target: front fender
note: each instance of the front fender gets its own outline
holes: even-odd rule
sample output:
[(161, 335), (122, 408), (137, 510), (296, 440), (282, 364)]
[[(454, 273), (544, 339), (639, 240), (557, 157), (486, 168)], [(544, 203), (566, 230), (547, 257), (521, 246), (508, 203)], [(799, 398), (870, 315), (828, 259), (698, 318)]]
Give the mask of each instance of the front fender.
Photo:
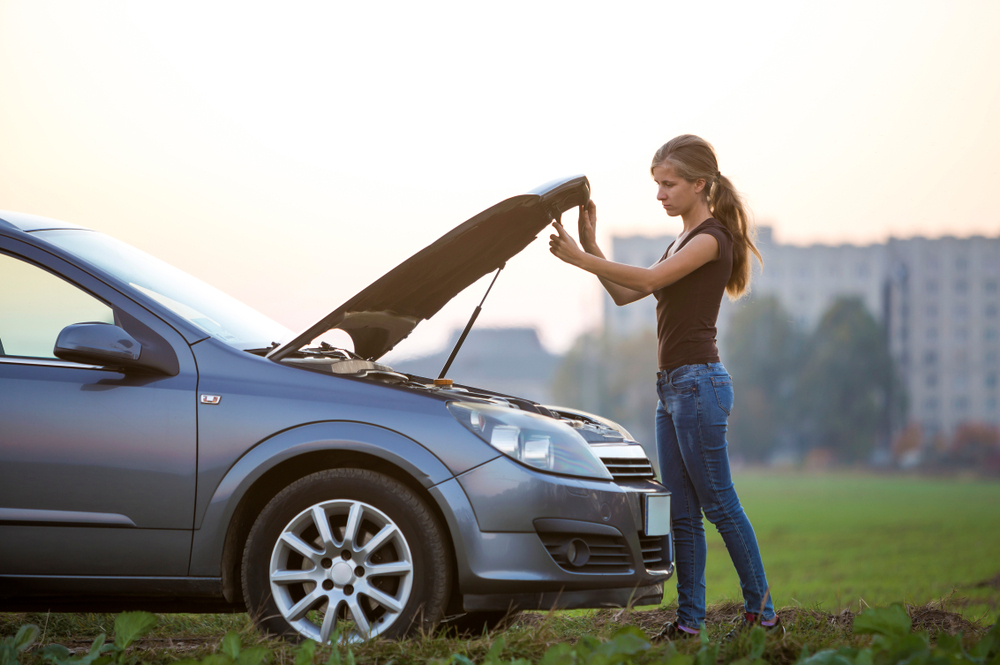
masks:
[(282, 463), (304, 454), (325, 451), (357, 452), (383, 459), (401, 469), (427, 489), (453, 477), (448, 468), (424, 446), (394, 431), (364, 423), (345, 421), (335, 421), (308, 424), (284, 431), (265, 440), (246, 452), (229, 470), (215, 489), (204, 514), (194, 533), (189, 576), (219, 576), (225, 539), (235, 511), (246, 494), (261, 477)]

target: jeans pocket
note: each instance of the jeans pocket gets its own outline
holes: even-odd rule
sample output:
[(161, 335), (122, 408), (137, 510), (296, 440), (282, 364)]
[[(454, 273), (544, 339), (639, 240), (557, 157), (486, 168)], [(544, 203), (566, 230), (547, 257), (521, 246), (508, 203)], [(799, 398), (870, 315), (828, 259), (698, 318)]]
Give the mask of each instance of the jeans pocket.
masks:
[(684, 395), (693, 394), (697, 392), (697, 380), (692, 378), (683, 377), (675, 382), (671, 382), (670, 386), (675, 394)]
[(727, 416), (731, 415), (731, 411), (734, 403), (734, 393), (731, 379), (728, 375), (724, 377), (712, 377), (712, 383), (714, 391), (716, 395), (719, 407), (725, 412)]

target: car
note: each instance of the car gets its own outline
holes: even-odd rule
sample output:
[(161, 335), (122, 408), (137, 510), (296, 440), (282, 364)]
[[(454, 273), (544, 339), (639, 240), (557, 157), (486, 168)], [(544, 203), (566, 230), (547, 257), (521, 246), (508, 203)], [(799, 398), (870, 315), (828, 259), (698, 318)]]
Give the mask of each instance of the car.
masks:
[[(130, 609), (195, 612), (247, 611), (267, 633), (326, 642), (337, 629), (358, 639), (400, 637), (444, 622), (487, 624), (517, 610), (659, 604), (673, 568), (669, 492), (657, 482), (644, 450), (622, 426), (601, 417), (450, 381), (398, 373), (379, 359), (469, 284), (499, 269), (565, 211), (589, 200), (588, 179), (577, 175), (503, 201), (456, 227), (298, 335), (176, 268), (99, 232), (36, 216), (0, 211), (0, 611), (120, 611)], [(353, 350), (315, 341), (332, 328), (349, 334)]]

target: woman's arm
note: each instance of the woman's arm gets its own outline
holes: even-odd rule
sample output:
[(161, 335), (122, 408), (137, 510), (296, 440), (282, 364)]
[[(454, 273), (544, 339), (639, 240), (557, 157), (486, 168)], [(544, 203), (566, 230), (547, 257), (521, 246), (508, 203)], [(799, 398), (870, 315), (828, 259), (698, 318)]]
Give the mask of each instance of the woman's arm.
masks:
[(613, 293), (609, 290), (617, 305), (636, 300), (677, 281), (719, 256), (719, 244), (715, 237), (706, 233), (695, 236), (678, 252), (649, 268), (645, 268), (616, 263), (583, 251), (557, 221), (554, 226), (558, 234), (550, 235), (550, 250), (557, 258), (592, 273), (600, 278), (638, 294), (636, 298), (620, 303)]
[[(605, 289), (617, 306), (623, 306), (639, 300), (650, 294), (624, 286), (613, 281), (607, 277), (594, 273), (598, 278)], [(589, 251), (588, 254), (598, 259), (611, 263), (605, 257), (598, 247), (595, 251)]]

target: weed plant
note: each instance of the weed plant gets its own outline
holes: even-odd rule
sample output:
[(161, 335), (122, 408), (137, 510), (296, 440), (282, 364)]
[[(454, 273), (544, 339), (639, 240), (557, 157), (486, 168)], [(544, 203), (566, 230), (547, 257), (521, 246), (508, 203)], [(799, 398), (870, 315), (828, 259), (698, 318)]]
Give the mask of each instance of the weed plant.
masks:
[[(526, 614), (504, 631), (471, 637), (445, 633), (400, 641), (377, 640), (353, 644), (334, 638), (332, 645), (318, 645), (310, 639), (298, 645), (269, 640), (254, 634), (247, 641), (236, 630), (210, 640), (195, 649), (182, 653), (152, 638), (158, 617), (144, 612), (123, 613), (114, 618), (114, 640), (108, 643), (103, 632), (88, 645), (72, 650), (57, 640), (31, 648), (42, 632), (34, 625), (23, 625), (15, 634), (0, 641), (0, 665), (134, 665), (138, 663), (172, 663), (180, 665), (355, 665), (361, 663), (430, 663), (434, 665), (642, 665), (660, 663), (671, 665), (711, 665), (718, 662), (745, 665), (1000, 665), (1000, 626), (984, 627), (933, 608), (894, 606), (867, 609), (859, 614), (826, 615), (816, 610), (784, 609), (779, 612), (788, 630), (784, 635), (767, 634), (760, 626), (738, 633), (734, 640), (723, 637), (732, 624), (710, 624), (699, 638), (657, 644), (640, 625), (662, 617), (663, 612), (599, 612), (584, 616)], [(954, 633), (943, 627), (947, 625), (964, 628)]]

